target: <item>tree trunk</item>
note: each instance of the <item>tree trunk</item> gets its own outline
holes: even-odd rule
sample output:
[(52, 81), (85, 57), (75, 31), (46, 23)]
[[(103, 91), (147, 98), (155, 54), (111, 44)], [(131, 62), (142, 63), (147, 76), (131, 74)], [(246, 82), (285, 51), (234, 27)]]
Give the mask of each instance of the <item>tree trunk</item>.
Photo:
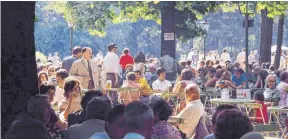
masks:
[[(176, 2), (166, 2), (170, 5), (166, 7), (163, 7), (163, 9), (161, 9), (161, 56), (165, 55), (162, 53), (164, 52), (168, 52), (168, 53), (171, 57), (175, 58), (176, 45), (175, 42), (176, 37), (175, 34), (175, 14), (176, 8), (175, 10)], [(167, 33), (173, 33), (174, 35), (174, 39), (172, 40), (164, 40), (164, 34)]]
[(271, 50), (273, 27), (273, 18), (271, 18), (267, 17), (268, 11), (267, 9), (263, 9), (265, 10), (261, 10), (261, 32), (260, 49), (260, 64), (264, 63), (265, 62), (271, 62)]
[(284, 20), (285, 16), (283, 15), (282, 14), (279, 18), (278, 29), (277, 42), (277, 46), (275, 59), (274, 64), (277, 70), (280, 66), (280, 64), (281, 52), (282, 51), (281, 48), (282, 48), (283, 34)]
[(34, 95), (38, 94), (37, 75), (35, 56), (34, 26), (35, 14), (35, 2), (30, 2), (17, 1), (13, 2), (1, 2), (2, 21), (1, 25), (2, 47), (1, 49), (2, 53), (2, 57), (1, 61), (2, 69), (1, 75), (2, 80), (1, 84), (2, 88), (2, 104), (1, 108), (2, 122), (1, 136), (4, 138), (4, 136), (9, 127), (17, 115), (21, 112), (26, 110), (27, 103), (29, 98)]

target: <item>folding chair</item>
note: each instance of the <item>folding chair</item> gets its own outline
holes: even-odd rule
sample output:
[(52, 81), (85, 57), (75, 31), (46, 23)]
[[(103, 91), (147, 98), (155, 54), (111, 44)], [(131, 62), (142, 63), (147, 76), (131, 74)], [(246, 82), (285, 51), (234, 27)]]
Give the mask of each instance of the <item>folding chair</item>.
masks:
[[(251, 120), (255, 120), (258, 119), (262, 120), (263, 124), (266, 125), (266, 124), (262, 110), (262, 108), (263, 108), (261, 104), (257, 103), (244, 103), (244, 106), (247, 114)], [(250, 113), (255, 109), (260, 109), (261, 117), (258, 117), (250, 116)]]
[(215, 98), (221, 97), (221, 92), (218, 91), (217, 88), (208, 87), (206, 88), (205, 88), (203, 93), (206, 94), (205, 101), (204, 99), (204, 104), (205, 110), (207, 109), (211, 111), (212, 114), (213, 104), (208, 100)]
[(140, 94), (140, 89), (138, 88), (130, 88), (126, 87), (124, 88), (120, 88), (117, 90), (118, 96), (118, 102), (122, 104), (126, 105), (131, 102), (135, 100), (139, 100)]

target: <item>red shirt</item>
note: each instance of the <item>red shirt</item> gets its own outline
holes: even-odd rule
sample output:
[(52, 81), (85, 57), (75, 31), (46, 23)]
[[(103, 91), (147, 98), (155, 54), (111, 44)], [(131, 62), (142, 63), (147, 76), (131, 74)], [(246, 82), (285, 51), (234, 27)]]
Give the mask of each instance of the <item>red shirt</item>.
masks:
[[(266, 104), (265, 106), (264, 102), (258, 101), (256, 102), (259, 103), (262, 105), (262, 110), (261, 108), (262, 111), (265, 123), (268, 123), (268, 114)], [(258, 108), (253, 109), (257, 112), (256, 113), (255, 117), (261, 118), (262, 117), (261, 114), (260, 109)], [(263, 123), (263, 120), (261, 119), (257, 119), (254, 121), (258, 122)]]
[(120, 64), (123, 70), (124, 68), (125, 70), (126, 65), (128, 64), (132, 64), (133, 66), (134, 62), (133, 57), (131, 55), (127, 54), (122, 54), (120, 57), (119, 65)]

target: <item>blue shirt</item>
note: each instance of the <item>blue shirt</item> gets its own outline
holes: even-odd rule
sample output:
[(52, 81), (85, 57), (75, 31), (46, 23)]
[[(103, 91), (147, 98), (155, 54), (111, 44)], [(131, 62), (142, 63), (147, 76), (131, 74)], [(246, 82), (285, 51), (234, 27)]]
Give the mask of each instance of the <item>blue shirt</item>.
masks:
[(110, 139), (110, 138), (106, 132), (101, 132), (103, 133), (96, 133), (89, 138), (90, 139)]
[(210, 134), (203, 139), (215, 139), (214, 134)]
[(127, 133), (123, 139), (145, 139), (145, 137), (137, 133), (135, 133), (129, 132), (131, 133)]
[(237, 79), (237, 78), (234, 74), (232, 77), (232, 82), (237, 86), (239, 86), (243, 84), (241, 83), (246, 81), (246, 79), (244, 75), (239, 76), (241, 77)]

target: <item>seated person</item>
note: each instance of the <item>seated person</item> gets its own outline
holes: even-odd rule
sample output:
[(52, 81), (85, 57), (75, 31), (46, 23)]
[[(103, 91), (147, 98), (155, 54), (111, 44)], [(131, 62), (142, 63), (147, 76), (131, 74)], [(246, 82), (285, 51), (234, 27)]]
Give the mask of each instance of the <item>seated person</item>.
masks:
[(111, 106), (110, 101), (103, 97), (94, 97), (93, 99), (89, 101), (87, 106), (86, 108), (85, 115), (86, 121), (80, 124), (71, 125), (67, 131), (67, 138), (70, 139), (87, 139), (96, 133), (100, 133), (105, 132), (105, 121), (108, 114), (111, 108)]
[[(212, 116), (212, 121), (211, 119), (212, 123), (212, 129), (213, 133), (215, 133), (216, 120), (217, 120), (216, 118), (221, 111), (229, 109), (238, 109), (236, 106), (228, 104), (223, 104), (218, 106), (217, 106), (215, 110), (215, 111)], [(207, 136), (203, 139), (215, 139), (215, 138), (214, 134), (210, 134), (210, 135)]]
[[(210, 79), (210, 80), (205, 83), (205, 87), (215, 87), (216, 85), (216, 83), (219, 79), (219, 77), (220, 79), (223, 72), (223, 70), (219, 69), (219, 71), (218, 69), (214, 75), (214, 77)], [(211, 68), (210, 71), (212, 69), (213, 70), (215, 69)], [(209, 75), (210, 70), (208, 73)]]
[(214, 77), (216, 73), (216, 68), (212, 67), (211, 67), (209, 68), (208, 69), (208, 73), (206, 79), (207, 77), (207, 81), (211, 80), (213, 77), (214, 79)]
[(225, 71), (225, 73), (224, 71), (221, 77), (216, 84), (216, 87), (222, 89), (227, 88), (229, 87), (234, 89), (239, 88), (235, 86), (231, 80), (231, 73), (229, 71)]
[(176, 127), (166, 122), (171, 115), (172, 114), (172, 110), (167, 101), (162, 98), (158, 96), (150, 96), (150, 106), (153, 110), (154, 118), (154, 124), (152, 130), (152, 134), (151, 139), (160, 139), (158, 138), (165, 139), (170, 139), (168, 138), (175, 139), (182, 139), (180, 132)]
[(58, 104), (58, 109), (59, 109), (61, 114), (60, 115), (60, 119), (65, 120), (67, 119), (69, 114), (73, 112), (75, 112), (81, 109), (81, 104), (80, 106), (81, 98), (80, 93), (81, 89), (80, 86), (80, 82), (76, 79), (72, 77), (68, 77), (65, 82), (64, 85), (64, 94), (65, 98)]
[(183, 69), (180, 76), (181, 80), (182, 81), (178, 81), (174, 87), (172, 92), (179, 93), (183, 92), (185, 88), (188, 84), (194, 84), (194, 81), (191, 79), (193, 79), (193, 75), (192, 71), (188, 69), (184, 69), (184, 71)]
[(237, 109), (227, 109), (229, 110), (224, 110), (222, 111), (217, 115), (215, 127), (215, 133), (214, 131), (215, 138), (220, 139), (238, 139), (240, 138), (247, 133), (253, 131), (253, 126), (251, 122), (246, 114), (242, 112)]
[(280, 92), (276, 87), (276, 76), (273, 74), (269, 74), (271, 75), (268, 75), (266, 79), (266, 83), (268, 86), (268, 88), (266, 88), (263, 94), (264, 94), (264, 96), (266, 103), (264, 103), (268, 106), (272, 106), (270, 105), (276, 106), (280, 100)]
[(134, 70), (134, 73), (136, 77), (136, 78), (135, 82), (139, 84), (141, 89), (141, 92), (140, 101), (145, 103), (148, 104), (149, 102), (149, 96), (153, 94), (153, 91), (147, 81), (142, 75), (141, 71), (140, 70), (136, 70), (135, 72)]
[(232, 77), (232, 81), (234, 84), (236, 86), (240, 88), (242, 87), (243, 89), (246, 85), (246, 81), (245, 83), (246, 79), (246, 77), (242, 74), (244, 73), (243, 69), (239, 68), (238, 67), (235, 71), (234, 75)]
[(123, 126), (124, 112), (125, 106), (120, 104), (112, 108), (108, 114), (105, 124), (105, 128), (106, 132), (98, 133), (96, 133), (88, 139), (123, 139), (124, 135), (124, 130), (122, 124)]
[(167, 80), (165, 80), (166, 76), (165, 69), (161, 67), (156, 69), (158, 70), (156, 71), (158, 76), (158, 79), (152, 83), (152, 87), (155, 92), (162, 92), (169, 91), (169, 90), (172, 86), (171, 82)]
[(125, 135), (123, 139), (150, 139), (152, 132), (154, 117), (152, 108), (145, 104), (138, 101), (133, 101), (126, 106), (124, 110), (124, 124)]
[(251, 119), (254, 121), (258, 122), (263, 123), (261, 112), (261, 110), (264, 118), (264, 122), (267, 123), (268, 123), (268, 116), (267, 107), (264, 103), (264, 97), (263, 93), (258, 91), (259, 92), (255, 92), (253, 96), (253, 97), (257, 104), (258, 103), (262, 105), (262, 109), (256, 108), (254, 109), (255, 113), (255, 116), (253, 113), (253, 117), (258, 117), (255, 119)]
[[(139, 100), (140, 94), (139, 92), (131, 92), (127, 93), (123, 92), (118, 92), (118, 99), (119, 103), (124, 103), (126, 105), (131, 102), (135, 100)], [(127, 81), (126, 79), (122, 87), (137, 88), (139, 88), (140, 90), (141, 86), (137, 83), (135, 83), (136, 77), (134, 73), (133, 72), (129, 72), (126, 77)]]
[(185, 108), (175, 117), (182, 118), (185, 120), (184, 123), (179, 125), (179, 129), (184, 133), (185, 133), (187, 138), (191, 138), (194, 134), (197, 126), (201, 117), (205, 111), (204, 112), (204, 107), (200, 99), (200, 89), (198, 85), (194, 84), (189, 84), (185, 89), (186, 104)]
[(99, 90), (90, 90), (86, 92), (84, 96), (83, 96), (80, 105), (81, 103), (81, 109), (78, 111), (72, 113), (68, 115), (68, 121), (67, 119), (68, 125), (69, 128), (72, 125), (76, 124), (80, 124), (85, 121), (85, 110), (88, 103), (91, 99), (98, 96), (102, 96), (102, 92)]

